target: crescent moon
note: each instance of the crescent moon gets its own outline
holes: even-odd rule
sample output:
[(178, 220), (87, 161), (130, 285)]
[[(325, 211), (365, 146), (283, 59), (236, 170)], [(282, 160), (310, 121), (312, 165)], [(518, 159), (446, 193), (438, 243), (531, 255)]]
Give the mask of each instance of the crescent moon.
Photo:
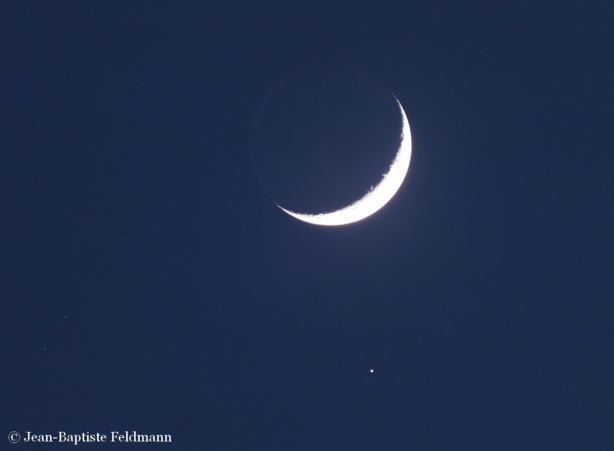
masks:
[(338, 226), (353, 223), (371, 216), (387, 204), (397, 192), (405, 179), (410, 164), (412, 147), (410, 127), (405, 113), (401, 104), (397, 98), (397, 103), (401, 113), (403, 123), (400, 147), (391, 165), (388, 173), (384, 175), (383, 179), (364, 196), (348, 206), (332, 212), (319, 214), (311, 214), (294, 212), (277, 205), (284, 212), (297, 219), (312, 224), (326, 226)]

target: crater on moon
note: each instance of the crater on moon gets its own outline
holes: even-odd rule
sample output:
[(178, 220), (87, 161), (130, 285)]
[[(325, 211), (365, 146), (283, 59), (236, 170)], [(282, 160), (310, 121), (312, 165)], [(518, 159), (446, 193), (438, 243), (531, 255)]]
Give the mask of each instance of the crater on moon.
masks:
[(378, 184), (389, 170), (399, 148), (402, 126), (398, 103), (392, 93), (367, 74), (347, 67), (318, 66), (294, 72), (279, 80), (266, 94), (254, 114), (249, 131), (249, 151), (254, 170), (263, 188), (272, 201), (288, 210), (313, 214), (329, 212), (345, 207), (363, 197), (370, 189)]

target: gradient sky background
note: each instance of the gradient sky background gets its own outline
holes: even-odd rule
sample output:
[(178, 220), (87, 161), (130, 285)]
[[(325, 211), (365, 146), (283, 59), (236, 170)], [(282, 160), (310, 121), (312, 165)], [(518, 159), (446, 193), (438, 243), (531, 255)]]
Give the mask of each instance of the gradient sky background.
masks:
[[(442, 1), (388, 3), (376, 2), (4, 2), (0, 8), (0, 360), (0, 415), (2, 430), (39, 433), (131, 431), (172, 434), (174, 443), (154, 449), (191, 450), (611, 450), (614, 443), (613, 173), (614, 111), (614, 9), (610, 1)], [(414, 151), (409, 175), (396, 197), (380, 213), (356, 225), (334, 229), (309, 226), (282, 214), (260, 190), (247, 155), (247, 126), (260, 99), (277, 76), (302, 65), (325, 62), (349, 64), (374, 76), (402, 101), (412, 127)]]

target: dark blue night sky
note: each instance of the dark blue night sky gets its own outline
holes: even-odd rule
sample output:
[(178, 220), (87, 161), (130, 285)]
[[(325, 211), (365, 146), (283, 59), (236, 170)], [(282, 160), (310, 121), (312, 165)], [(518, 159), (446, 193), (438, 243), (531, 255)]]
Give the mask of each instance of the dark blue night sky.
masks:
[[(614, 215), (612, 211), (614, 152), (614, 7), (608, 1), (555, 1), (249, 2), (4, 2), (0, 10), (0, 444), (10, 432), (45, 434), (122, 431), (172, 435), (172, 445), (81, 444), (88, 449), (429, 451), (458, 450), (611, 450), (614, 445)], [(304, 65), (345, 64), (375, 77), (403, 103), (412, 127), (413, 155), (408, 177), (393, 200), (377, 214), (357, 224), (336, 228), (313, 227), (283, 214), (264, 193), (250, 164), (248, 130), (258, 104), (275, 79)], [(9, 449), (63, 449), (71, 445), (20, 443)]]

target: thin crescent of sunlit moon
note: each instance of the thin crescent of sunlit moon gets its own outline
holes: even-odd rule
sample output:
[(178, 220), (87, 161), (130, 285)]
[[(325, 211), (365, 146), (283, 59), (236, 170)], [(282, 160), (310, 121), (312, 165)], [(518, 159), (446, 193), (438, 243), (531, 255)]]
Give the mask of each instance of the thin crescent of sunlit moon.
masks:
[(371, 216), (388, 203), (397, 192), (405, 179), (410, 164), (412, 147), (410, 127), (405, 113), (401, 104), (397, 99), (403, 122), (400, 147), (391, 165), (388, 173), (384, 175), (383, 179), (363, 197), (346, 207), (329, 213), (313, 214), (300, 213), (294, 212), (277, 205), (281, 210), (299, 220), (316, 225), (331, 226), (338, 226), (353, 223)]

